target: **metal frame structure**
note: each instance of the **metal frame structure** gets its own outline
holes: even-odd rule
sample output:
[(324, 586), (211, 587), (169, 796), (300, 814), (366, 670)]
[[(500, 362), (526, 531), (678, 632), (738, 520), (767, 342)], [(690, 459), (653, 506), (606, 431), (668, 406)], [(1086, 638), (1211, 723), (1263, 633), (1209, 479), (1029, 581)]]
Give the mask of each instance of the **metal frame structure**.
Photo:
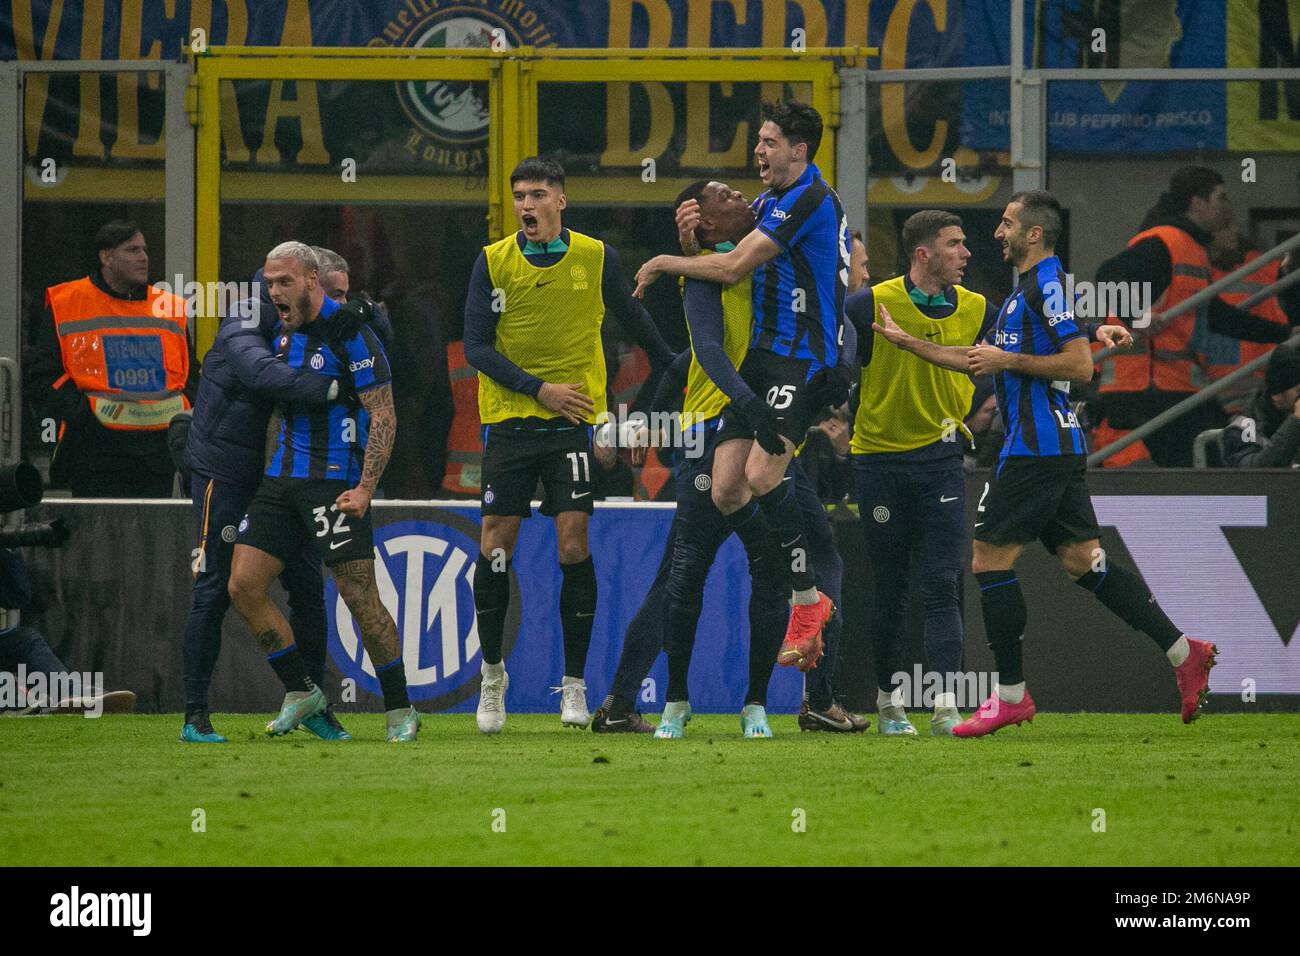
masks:
[[(812, 82), (814, 104), (828, 119), (828, 148), (819, 155), (824, 173), (837, 186), (852, 225), (867, 229), (869, 84), (1007, 80), (1010, 94), (1010, 160), (1013, 189), (1048, 188), (1048, 89), (1050, 82), (1147, 81), (1300, 81), (1300, 69), (1033, 69), (1026, 67), (1024, 1), (1010, 3), (1010, 64), (906, 70), (900, 58), (886, 57), (878, 69), (866, 70), (866, 60), (881, 51), (862, 47), (811, 49), (797, 53), (786, 49), (578, 49), (443, 50), (303, 47), (214, 48), (183, 63), (134, 60), (0, 62), (0, 158), (0, 195), (12, 199), (0, 212), (0, 246), (12, 251), (0, 261), (0, 280), (9, 291), (10, 311), (0, 322), (0, 356), (16, 357), (20, 346), (22, 211), (24, 192), (24, 77), (31, 73), (159, 72), (165, 81), (165, 272), (207, 281), (218, 279), (221, 190), (220, 82), (227, 79), (386, 80), (437, 78), (488, 81), (491, 116), (513, 119), (489, 124), (487, 199), (490, 235), (501, 235), (507, 219), (509, 190), (505, 178), (514, 161), (537, 148), (537, 83), (544, 82)], [(7, 394), (0, 421), (12, 421), (12, 442), (17, 443), (19, 389), (11, 371), (4, 376)], [(262, 198), (255, 186), (228, 173), (233, 190), (244, 198)], [(384, 199), (361, 186), (347, 195), (362, 202)], [(200, 352), (212, 339), (210, 321), (196, 331)]]
[[(223, 196), (223, 178), (242, 174), (222, 172), (221, 83), (242, 80), (332, 80), (396, 82), (421, 78), (487, 82), (490, 114), (486, 203), (490, 237), (503, 236), (510, 220), (509, 172), (519, 160), (538, 149), (538, 86), (543, 83), (724, 82), (807, 83), (811, 88), (811, 102), (829, 121), (819, 165), (828, 181), (835, 182), (837, 164), (836, 135), (839, 113), (838, 62), (858, 63), (876, 51), (864, 47), (811, 49), (799, 53), (758, 49), (711, 50), (667, 49), (537, 50), (531, 47), (493, 50), (214, 47), (195, 58), (197, 146), (195, 240), (196, 244), (195, 277), (201, 284), (219, 278), (220, 207)], [(199, 318), (197, 343), (201, 354), (215, 337), (215, 321)], [(581, 192), (586, 202), (615, 201), (615, 195), (602, 195), (599, 180), (587, 180)], [(865, 168), (845, 205), (865, 210)], [(861, 122), (854, 132), (862, 137), (852, 156), (865, 152), (865, 96)], [(361, 202), (370, 197), (349, 186), (348, 199)], [(338, 177), (311, 173), (313, 184)], [(419, 180), (436, 188), (435, 177)], [(448, 199), (437, 194), (426, 199)]]
[(22, 208), (25, 196), (24, 101), (25, 77), (30, 74), (81, 73), (162, 73), (166, 99), (164, 181), (165, 244), (164, 265), (165, 275), (193, 275), (195, 250), (194, 131), (185, 111), (185, 99), (193, 71), (188, 63), (139, 60), (101, 60), (97, 61), (7, 61), (0, 64), (0, 117), (8, 116), (9, 120), (0, 120), (0, 156), (8, 159), (0, 164), (0, 196), (10, 196), (11, 205), (0, 214), (0, 246), (13, 252), (0, 260), (0, 288), (9, 290), (13, 321), (0, 321), (0, 356), (16, 357), (19, 353), (22, 303)]

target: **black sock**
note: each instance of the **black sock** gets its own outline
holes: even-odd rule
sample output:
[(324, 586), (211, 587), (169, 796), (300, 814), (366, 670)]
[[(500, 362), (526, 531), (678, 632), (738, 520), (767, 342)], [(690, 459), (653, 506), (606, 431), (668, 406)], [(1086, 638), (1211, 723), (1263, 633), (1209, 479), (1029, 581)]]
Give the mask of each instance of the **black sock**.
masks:
[(635, 707), (632, 701), (618, 694), (608, 694), (603, 702), (602, 706), (609, 717), (619, 719), (630, 714)]
[(750, 562), (750, 570), (753, 584), (749, 609), (750, 639), (748, 666), (748, 686), (744, 700), (746, 704), (766, 705), (768, 688), (780, 647), (785, 635), (789, 610), (787, 599), (767, 571), (767, 563), (779, 564), (782, 557), (769, 547), (767, 554)]
[(771, 529), (788, 573), (788, 580), (793, 591), (805, 591), (815, 587), (815, 578), (802, 529), (802, 520), (794, 490), (794, 481), (782, 481), (777, 488), (761, 496), (755, 496)]
[(723, 517), (724, 521), (729, 530), (737, 535), (749, 556), (753, 557), (773, 549), (772, 539), (774, 532), (755, 499), (751, 498), (747, 504), (738, 510)]
[(308, 674), (296, 644), (268, 655), (268, 661), (288, 692), (312, 691), (315, 686)]
[(668, 686), (665, 698), (665, 702), (684, 702), (689, 700), (688, 673), (691, 660), (691, 654), (690, 649), (674, 648), (668, 651)]
[(994, 654), (998, 668), (998, 681), (1002, 684), (1014, 684), (1023, 682), (1022, 645), (1027, 616), (1026, 607), (1015, 570), (977, 572), (976, 577), (981, 589), (981, 600), (987, 641)]
[(509, 573), (511, 563), (508, 559), (503, 570), (494, 570), (492, 558), (480, 553), (476, 566), (473, 588), (479, 638), (483, 661), (489, 664), (496, 664), (501, 662), (504, 623), (510, 600)]
[(1111, 563), (1103, 573), (1090, 570), (1076, 580), (1077, 584), (1092, 592), (1106, 607), (1132, 627), (1149, 635), (1163, 651), (1167, 651), (1182, 636), (1182, 632), (1172, 623), (1138, 576), (1124, 567)]
[(593, 562), (590, 556), (583, 561), (573, 564), (561, 564), (562, 582), (560, 597), (560, 609), (564, 640), (565, 676), (582, 678), (585, 672), (588, 650), (590, 646), (597, 601), (597, 583)]
[(376, 673), (381, 686), (386, 711), (406, 708), (410, 706), (405, 673), (403, 658), (399, 657), (393, 661), (381, 667), (377, 668)]

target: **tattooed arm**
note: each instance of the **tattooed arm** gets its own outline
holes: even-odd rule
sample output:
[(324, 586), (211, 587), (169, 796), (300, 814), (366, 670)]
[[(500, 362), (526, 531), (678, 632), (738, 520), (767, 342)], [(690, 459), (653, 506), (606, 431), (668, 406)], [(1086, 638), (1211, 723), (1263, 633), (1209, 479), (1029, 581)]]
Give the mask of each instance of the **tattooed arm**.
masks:
[(340, 511), (358, 518), (362, 517), (367, 509), (391, 454), (396, 430), (396, 420), (391, 384), (386, 384), (361, 392), (359, 399), (370, 416), (367, 441), (361, 479), (357, 486), (344, 492), (336, 501)]

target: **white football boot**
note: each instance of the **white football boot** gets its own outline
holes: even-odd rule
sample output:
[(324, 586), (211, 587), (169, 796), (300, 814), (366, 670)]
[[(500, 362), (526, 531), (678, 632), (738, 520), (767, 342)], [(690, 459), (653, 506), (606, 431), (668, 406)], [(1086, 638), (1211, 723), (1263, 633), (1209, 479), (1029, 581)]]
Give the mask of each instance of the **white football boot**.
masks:
[(481, 669), (482, 677), (480, 698), (476, 712), (477, 729), (486, 734), (499, 733), (506, 723), (505, 695), (508, 688), (509, 680), (502, 661), (492, 665), (484, 662)]
[(587, 727), (591, 719), (587, 705), (585, 679), (565, 676), (560, 687), (554, 689), (562, 694), (561, 719), (563, 726), (583, 728)]

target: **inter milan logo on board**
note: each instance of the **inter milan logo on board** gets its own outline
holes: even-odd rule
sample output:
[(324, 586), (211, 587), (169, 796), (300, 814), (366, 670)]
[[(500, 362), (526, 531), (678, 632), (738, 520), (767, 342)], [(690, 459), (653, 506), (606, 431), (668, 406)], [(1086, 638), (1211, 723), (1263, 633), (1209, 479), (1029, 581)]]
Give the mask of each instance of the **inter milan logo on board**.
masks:
[[(411, 699), (431, 703), (433, 710), (450, 707), (478, 691), (481, 659), (472, 588), (479, 546), (470, 536), (449, 526), (424, 521), (400, 521), (375, 530), (375, 573), (381, 598), (397, 627)], [(344, 676), (353, 678), (361, 688), (375, 695), (381, 693), (373, 662), (363, 646), (356, 624), (331, 579), (326, 589), (330, 655)], [(507, 655), (513, 645), (518, 624), (517, 613), (507, 623), (504, 649)], [(513, 608), (519, 605), (517, 594), (512, 600)]]

